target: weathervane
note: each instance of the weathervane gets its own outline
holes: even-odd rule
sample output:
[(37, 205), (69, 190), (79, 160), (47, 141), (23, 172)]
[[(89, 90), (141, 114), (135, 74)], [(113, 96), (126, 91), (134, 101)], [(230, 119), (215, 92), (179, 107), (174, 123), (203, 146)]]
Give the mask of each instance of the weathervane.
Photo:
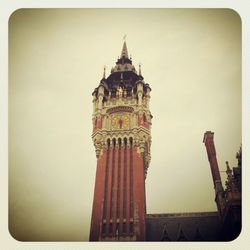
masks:
[(123, 40), (126, 41), (126, 40), (127, 35), (126, 34), (123, 36)]

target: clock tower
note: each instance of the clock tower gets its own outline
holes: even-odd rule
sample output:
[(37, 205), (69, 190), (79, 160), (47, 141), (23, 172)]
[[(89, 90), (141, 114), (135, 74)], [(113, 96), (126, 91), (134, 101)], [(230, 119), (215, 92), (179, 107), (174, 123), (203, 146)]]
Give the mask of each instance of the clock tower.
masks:
[(150, 160), (150, 156), (151, 134), (150, 133), (152, 116), (149, 109), (150, 93), (151, 89), (144, 79), (141, 73), (141, 66), (137, 72), (131, 60), (128, 56), (126, 41), (124, 41), (121, 54), (111, 71), (110, 75), (106, 78), (104, 68), (104, 74), (98, 86), (93, 93), (93, 114), (92, 118), (93, 126), (93, 130), (92, 137), (96, 153), (97, 163), (93, 204), (90, 233), (90, 241), (145, 241), (145, 223), (146, 211), (145, 188), (145, 180)]

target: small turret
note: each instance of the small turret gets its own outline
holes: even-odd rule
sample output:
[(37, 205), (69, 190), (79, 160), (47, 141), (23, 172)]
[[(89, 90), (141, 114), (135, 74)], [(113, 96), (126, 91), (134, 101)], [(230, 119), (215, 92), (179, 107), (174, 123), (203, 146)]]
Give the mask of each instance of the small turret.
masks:
[(141, 72), (141, 64), (139, 64), (139, 75), (141, 76), (142, 75)]
[(102, 104), (104, 93), (104, 87), (101, 83), (98, 88), (98, 110), (100, 111), (102, 108)]
[(104, 66), (103, 77), (103, 79), (106, 79), (106, 66)]
[(141, 106), (142, 104), (143, 90), (143, 82), (139, 80), (137, 83), (137, 87), (138, 101), (138, 106)]

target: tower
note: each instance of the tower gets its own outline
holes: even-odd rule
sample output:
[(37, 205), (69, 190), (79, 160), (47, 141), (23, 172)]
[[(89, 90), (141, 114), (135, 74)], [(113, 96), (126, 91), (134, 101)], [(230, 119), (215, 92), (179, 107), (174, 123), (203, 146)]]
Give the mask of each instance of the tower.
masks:
[(225, 208), (224, 191), (221, 180), (221, 178), (217, 161), (216, 152), (214, 144), (214, 133), (210, 131), (207, 131), (204, 135), (203, 141), (206, 147), (208, 158), (210, 164), (213, 181), (214, 185), (215, 193), (215, 202), (216, 202), (219, 214), (222, 218), (223, 215), (224, 209)]
[(110, 75), (106, 78), (104, 68), (104, 74), (98, 86), (93, 93), (93, 114), (92, 118), (93, 124), (93, 130), (92, 137), (96, 152), (97, 164), (90, 233), (90, 241), (145, 241), (145, 224), (146, 211), (145, 188), (145, 180), (150, 160), (150, 156), (151, 134), (150, 133), (152, 116), (149, 109), (150, 93), (151, 89), (142, 76), (140, 65), (138, 74), (131, 60), (128, 56), (126, 41), (124, 41), (121, 54), (111, 71)]

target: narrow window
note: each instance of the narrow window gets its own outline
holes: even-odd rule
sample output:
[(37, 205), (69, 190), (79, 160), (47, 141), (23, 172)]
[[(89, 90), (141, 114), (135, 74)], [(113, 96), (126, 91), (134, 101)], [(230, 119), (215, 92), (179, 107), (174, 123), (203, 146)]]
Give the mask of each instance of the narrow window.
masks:
[(106, 232), (106, 223), (103, 223), (102, 226), (102, 234), (105, 234)]
[(131, 221), (130, 225), (129, 229), (131, 230), (129, 230), (132, 235), (133, 233), (133, 223)]
[(113, 224), (111, 222), (109, 225), (109, 234), (112, 234)]

